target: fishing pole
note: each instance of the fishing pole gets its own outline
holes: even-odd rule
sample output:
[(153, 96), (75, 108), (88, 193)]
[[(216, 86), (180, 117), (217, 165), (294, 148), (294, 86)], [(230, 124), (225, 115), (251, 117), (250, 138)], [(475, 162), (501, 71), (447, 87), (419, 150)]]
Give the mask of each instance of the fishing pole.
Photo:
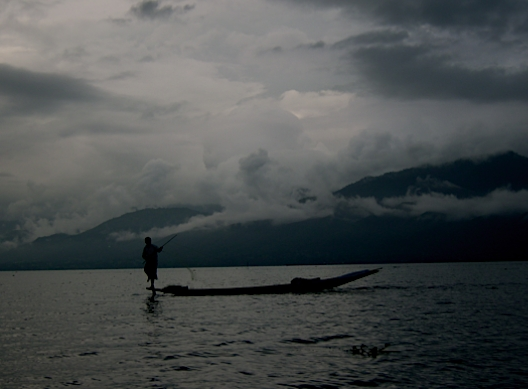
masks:
[(162, 248), (177, 236), (179, 234), (176, 234), (172, 237), (159, 248)]

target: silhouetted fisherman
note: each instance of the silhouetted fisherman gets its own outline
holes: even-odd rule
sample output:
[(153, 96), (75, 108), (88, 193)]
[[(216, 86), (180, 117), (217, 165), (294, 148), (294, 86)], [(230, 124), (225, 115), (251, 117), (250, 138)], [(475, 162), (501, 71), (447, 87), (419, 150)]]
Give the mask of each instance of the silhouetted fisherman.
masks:
[(158, 253), (162, 251), (163, 246), (158, 248), (157, 246), (152, 244), (150, 237), (145, 237), (145, 246), (143, 250), (142, 257), (145, 261), (144, 270), (148, 277), (147, 282), (150, 281), (152, 286), (146, 288), (152, 290), (152, 293), (155, 294), (155, 288), (154, 283), (157, 278), (158, 257)]

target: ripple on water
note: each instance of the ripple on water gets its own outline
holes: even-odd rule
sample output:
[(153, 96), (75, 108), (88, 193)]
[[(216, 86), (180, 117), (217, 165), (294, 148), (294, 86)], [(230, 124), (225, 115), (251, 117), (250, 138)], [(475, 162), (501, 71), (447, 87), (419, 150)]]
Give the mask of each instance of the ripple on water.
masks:
[[(327, 388), (367, 387), (398, 388), (493, 387), (528, 388), (528, 372), (524, 362), (528, 359), (528, 287), (526, 283), (528, 264), (509, 264), (507, 273), (497, 264), (403, 265), (385, 268), (378, 274), (332, 292), (303, 295), (178, 298), (160, 295), (152, 301), (147, 294), (137, 292), (144, 281), (142, 270), (64, 272), (19, 272), (14, 282), (0, 272), (0, 321), (0, 350), (2, 357), (1, 387), (7, 389), (75, 386), (105, 388), (183, 387), (187, 388)], [(249, 278), (260, 284), (288, 281), (294, 277), (331, 276), (365, 268), (361, 266), (261, 268), (195, 269), (193, 281), (212, 286), (230, 283), (244, 285)], [(184, 269), (160, 269), (160, 275), (172, 283), (188, 283), (189, 272)], [(381, 349), (386, 342), (392, 345), (373, 357), (371, 349)]]

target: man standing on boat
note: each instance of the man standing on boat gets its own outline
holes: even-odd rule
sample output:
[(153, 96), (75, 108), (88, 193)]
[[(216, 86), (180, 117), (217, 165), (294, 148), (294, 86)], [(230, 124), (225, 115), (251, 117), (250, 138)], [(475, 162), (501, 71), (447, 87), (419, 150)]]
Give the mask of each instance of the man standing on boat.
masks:
[(146, 288), (152, 290), (153, 294), (155, 294), (155, 288), (154, 283), (157, 278), (158, 257), (158, 253), (162, 251), (163, 246), (159, 247), (159, 248), (151, 243), (151, 238), (146, 236), (145, 241), (145, 246), (143, 250), (142, 257), (145, 261), (144, 270), (148, 277), (147, 282), (150, 281), (152, 286)]

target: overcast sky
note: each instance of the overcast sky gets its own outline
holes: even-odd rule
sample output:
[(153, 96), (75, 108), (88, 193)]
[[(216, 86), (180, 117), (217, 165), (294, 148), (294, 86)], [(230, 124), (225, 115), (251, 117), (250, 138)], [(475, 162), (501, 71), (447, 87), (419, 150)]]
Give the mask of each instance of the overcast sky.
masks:
[[(436, 163), (510, 150), (528, 156), (528, 2), (524, 0), (347, 0), (204, 0), (192, 1), (162, 0), (0, 0), (0, 220), (14, 221), (33, 238), (57, 232), (76, 233), (134, 209), (185, 204), (221, 204), (227, 211), (215, 216), (217, 222), (271, 218), (284, 221), (329, 214), (332, 203), (330, 193), (361, 178), (426, 163)], [(317, 196), (318, 201), (297, 202), (301, 198)]]

